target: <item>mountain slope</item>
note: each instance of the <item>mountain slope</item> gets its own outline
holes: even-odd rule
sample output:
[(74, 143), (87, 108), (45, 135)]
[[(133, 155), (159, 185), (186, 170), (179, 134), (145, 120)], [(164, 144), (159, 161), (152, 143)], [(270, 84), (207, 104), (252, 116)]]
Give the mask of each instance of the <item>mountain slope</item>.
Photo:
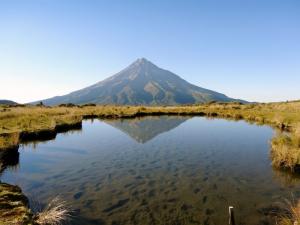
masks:
[(65, 103), (83, 104), (87, 103), (106, 104), (120, 104), (137, 105), (141, 104), (146, 105), (167, 105), (186, 104), (199, 103), (213, 101), (219, 101), (226, 102), (234, 100), (223, 94), (196, 86), (187, 82), (172, 72), (162, 69), (145, 59), (143, 58), (137, 60), (129, 66), (115, 75), (93, 85), (63, 96), (59, 96), (44, 100), (42, 100), (45, 105), (55, 105)]
[(19, 104), (15, 102), (10, 100), (5, 100), (7, 99), (3, 100), (5, 99), (0, 99), (0, 105), (15, 105)]

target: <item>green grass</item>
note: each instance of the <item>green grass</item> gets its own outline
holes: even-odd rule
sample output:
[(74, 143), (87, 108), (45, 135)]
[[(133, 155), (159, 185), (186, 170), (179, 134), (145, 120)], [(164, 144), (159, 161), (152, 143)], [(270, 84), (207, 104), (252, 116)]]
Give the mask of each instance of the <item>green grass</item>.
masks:
[(80, 123), (83, 118), (94, 117), (109, 118), (142, 116), (147, 115), (198, 115), (248, 121), (248, 122), (260, 124), (267, 124), (277, 129), (288, 131), (285, 135), (280, 132), (271, 140), (271, 156), (274, 167), (289, 169), (293, 171), (300, 165), (300, 101), (294, 101), (292, 102), (285, 102), (262, 104), (247, 104), (245, 105), (237, 103), (215, 103), (185, 106), (92, 106), (77, 106), (67, 105), (59, 107), (28, 106), (0, 107), (0, 149), (4, 149), (19, 144), (21, 134), (38, 133), (44, 131), (51, 131), (56, 132), (59, 126), (69, 126)]

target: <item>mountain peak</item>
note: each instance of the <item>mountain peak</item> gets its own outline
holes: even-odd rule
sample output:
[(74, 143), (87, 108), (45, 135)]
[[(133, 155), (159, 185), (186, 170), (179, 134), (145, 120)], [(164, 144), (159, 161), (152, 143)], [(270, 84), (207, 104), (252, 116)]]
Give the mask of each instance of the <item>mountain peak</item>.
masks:
[(141, 57), (143, 58), (139, 58), (135, 61), (138, 63), (147, 63), (151, 62), (146, 59), (147, 58)]
[(223, 94), (196, 86), (184, 80), (177, 75), (167, 70), (162, 69), (143, 57), (138, 59), (121, 71), (110, 77), (93, 85), (71, 93), (66, 95), (43, 100), (43, 103), (47, 105), (53, 105), (65, 103), (84, 104), (88, 103), (105, 104), (145, 105), (165, 105), (188, 104), (216, 101), (226, 102), (236, 100), (227, 97)]
[(140, 66), (148, 65), (155, 66), (154, 64), (145, 58), (141, 57), (143, 58), (138, 58), (133, 64), (133, 65)]

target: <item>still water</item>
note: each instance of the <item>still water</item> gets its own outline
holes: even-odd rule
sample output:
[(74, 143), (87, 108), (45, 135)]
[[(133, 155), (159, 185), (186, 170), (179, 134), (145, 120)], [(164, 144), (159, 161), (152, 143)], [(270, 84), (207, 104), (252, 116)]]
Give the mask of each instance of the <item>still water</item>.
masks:
[(234, 205), (237, 223), (248, 225), (268, 224), (273, 206), (287, 198), (300, 196), (300, 184), (299, 179), (273, 169), (269, 157), (269, 143), (274, 131), (268, 126), (251, 125), (242, 121), (229, 121), (221, 119), (209, 119), (202, 117), (161, 116), (119, 120), (85, 120), (81, 130), (58, 134), (55, 140), (25, 144), (20, 147), (15, 165), (9, 166), (1, 175), (1, 181), (19, 185), (30, 199), (44, 204), (58, 195), (69, 203), (75, 212), (71, 224), (134, 224), (145, 225), (168, 224), (172, 225), (187, 224), (228, 224), (228, 206)]

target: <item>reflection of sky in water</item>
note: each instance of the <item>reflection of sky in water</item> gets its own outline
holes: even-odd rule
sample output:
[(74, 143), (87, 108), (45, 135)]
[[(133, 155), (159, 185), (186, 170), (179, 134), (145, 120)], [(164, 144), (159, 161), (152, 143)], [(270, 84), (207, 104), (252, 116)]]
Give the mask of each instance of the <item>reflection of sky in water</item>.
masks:
[(260, 127), (242, 122), (229, 121), (218, 119), (171, 117), (153, 117), (130, 120), (88, 121), (84, 122), (82, 132), (59, 134), (55, 140), (38, 144), (34, 150), (31, 146), (24, 146), (20, 151), (20, 167), (14, 170), (7, 169), (1, 179), (7, 182), (19, 184), (28, 196), (34, 196), (43, 202), (60, 194), (77, 210), (78, 216), (75, 224), (144, 224), (164, 224), (164, 221), (178, 222), (187, 221), (182, 224), (221, 224), (227, 222), (227, 206), (232, 205), (236, 206), (237, 220), (246, 224), (258, 224), (268, 219), (260, 212), (285, 197), (289, 198), (290, 194), (300, 195), (298, 179), (293, 179), (284, 173), (273, 171), (270, 165), (268, 143), (273, 133), (270, 127)]

